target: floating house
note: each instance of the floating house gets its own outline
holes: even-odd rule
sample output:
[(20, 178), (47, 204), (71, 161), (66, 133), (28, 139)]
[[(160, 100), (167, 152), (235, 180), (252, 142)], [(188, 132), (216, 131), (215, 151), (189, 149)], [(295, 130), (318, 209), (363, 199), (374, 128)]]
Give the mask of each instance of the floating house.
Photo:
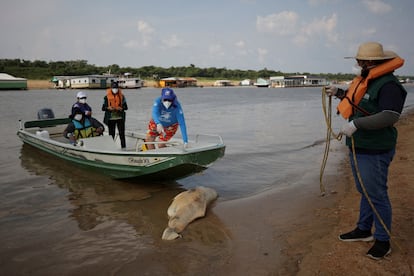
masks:
[(328, 85), (328, 81), (324, 78), (317, 77), (313, 76), (303, 75), (292, 75), (290, 76), (281, 76), (271, 77), (269, 78), (270, 82), (270, 86), (275, 88), (280, 87), (316, 87)]
[(124, 75), (118, 78), (118, 82), (119, 86), (120, 87), (124, 89), (136, 89), (140, 88), (144, 86), (144, 81), (142, 80), (138, 77), (133, 77), (131, 73), (125, 73)]
[(269, 87), (270, 85), (270, 84), (269, 80), (264, 79), (262, 78), (258, 78), (256, 82), (255, 81), (254, 86), (261, 87)]
[(242, 80), (239, 84), (241, 86), (250, 86), (254, 84), (252, 80), (248, 79), (246, 79)]
[(162, 88), (165, 87), (196, 87), (197, 85), (197, 79), (195, 78), (182, 78), (174, 77), (170, 77), (168, 78), (164, 78), (159, 80), (158, 82), (158, 86)]
[(63, 89), (70, 88), (71, 86), (70, 79), (72, 78), (69, 76), (54, 76), (51, 80), (52, 83), (54, 83), (54, 88), (59, 89)]
[(213, 85), (218, 87), (231, 86), (232, 86), (232, 85), (231, 81), (227, 80), (216, 80)]
[(26, 90), (27, 88), (27, 79), (23, 78), (14, 77), (14, 76), (4, 73), (0, 73), (0, 89), (3, 90), (17, 90), (21, 89)]
[(109, 87), (110, 87), (111, 83), (118, 80), (118, 78), (114, 76), (100, 75), (86, 75), (84, 76), (80, 76), (71, 78), (70, 81), (70, 87), (74, 89), (105, 89)]

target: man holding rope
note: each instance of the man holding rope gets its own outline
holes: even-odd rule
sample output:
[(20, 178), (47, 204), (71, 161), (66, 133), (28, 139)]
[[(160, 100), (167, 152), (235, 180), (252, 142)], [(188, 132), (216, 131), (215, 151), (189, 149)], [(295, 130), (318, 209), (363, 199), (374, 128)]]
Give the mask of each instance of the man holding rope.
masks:
[[(341, 100), (337, 108), (338, 112), (349, 122), (342, 126), (340, 133), (346, 136), (346, 144), (350, 149), (350, 162), (357, 189), (361, 194), (359, 218), (355, 229), (338, 237), (342, 241), (371, 241), (375, 239), (374, 243), (367, 253), (368, 257), (378, 260), (391, 253), (390, 238), (392, 215), (392, 209), (388, 194), (387, 180), (389, 166), (394, 156), (397, 139), (397, 130), (393, 125), (398, 121), (403, 108), (407, 92), (393, 74), (394, 70), (402, 66), (404, 62), (396, 53), (389, 51), (384, 51), (382, 45), (376, 42), (368, 42), (360, 45), (356, 56), (350, 58), (355, 58), (357, 62), (355, 67), (357, 75), (346, 91), (333, 86), (329, 86), (325, 88), (327, 96), (335, 96)], [(375, 229), (373, 236), (371, 232), (373, 225)]]

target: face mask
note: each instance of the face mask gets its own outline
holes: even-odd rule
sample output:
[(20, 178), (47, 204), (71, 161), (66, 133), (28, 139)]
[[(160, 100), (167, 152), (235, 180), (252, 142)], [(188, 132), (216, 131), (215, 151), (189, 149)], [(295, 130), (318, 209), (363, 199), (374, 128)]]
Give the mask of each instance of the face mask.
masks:
[(163, 101), (163, 104), (166, 109), (167, 109), (171, 106), (172, 102), (168, 101)]
[(86, 104), (87, 100), (85, 99), (81, 99), (80, 98), (79, 103), (84, 104)]
[(77, 114), (74, 116), (74, 120), (81, 121), (83, 116), (81, 115), (83, 114)]
[(353, 75), (354, 74), (358, 76), (361, 76), (362, 68), (362, 67), (357, 64), (355, 64), (352, 68)]
[(115, 94), (119, 93), (118, 92), (118, 88), (112, 88), (112, 92)]

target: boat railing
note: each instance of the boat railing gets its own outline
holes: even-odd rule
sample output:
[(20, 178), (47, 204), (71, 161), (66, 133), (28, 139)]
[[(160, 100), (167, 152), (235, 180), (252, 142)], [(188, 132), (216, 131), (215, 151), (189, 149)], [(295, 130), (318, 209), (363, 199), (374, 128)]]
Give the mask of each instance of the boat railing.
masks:
[(43, 128), (52, 127), (60, 125), (64, 125), (68, 124), (71, 120), (70, 118), (55, 118), (53, 119), (46, 119), (31, 121), (26, 121), (24, 124), (24, 128), (36, 128), (34, 127)]
[(219, 140), (219, 144), (224, 144), (223, 140), (221, 136), (216, 134), (196, 134), (195, 138), (195, 142), (198, 143), (199, 143), (203, 136), (204, 137), (209, 137), (214, 139), (218, 139), (216, 140), (215, 141)]

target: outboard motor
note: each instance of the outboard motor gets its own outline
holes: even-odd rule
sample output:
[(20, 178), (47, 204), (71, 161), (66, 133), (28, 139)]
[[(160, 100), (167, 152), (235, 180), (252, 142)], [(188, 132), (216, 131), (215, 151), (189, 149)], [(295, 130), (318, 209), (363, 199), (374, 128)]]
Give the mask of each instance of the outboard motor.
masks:
[(48, 108), (44, 108), (38, 111), (38, 118), (39, 120), (46, 119), (50, 119), (55, 118), (54, 114), (52, 110)]

